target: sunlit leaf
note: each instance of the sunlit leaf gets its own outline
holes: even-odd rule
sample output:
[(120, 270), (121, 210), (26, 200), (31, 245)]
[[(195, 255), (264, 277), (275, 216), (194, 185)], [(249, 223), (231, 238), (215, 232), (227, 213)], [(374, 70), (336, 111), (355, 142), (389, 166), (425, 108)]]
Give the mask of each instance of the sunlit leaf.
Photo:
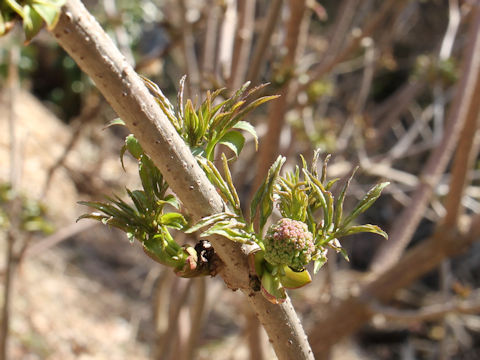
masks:
[(253, 222), (257, 213), (257, 207), (259, 207), (260, 219), (260, 231), (262, 230), (265, 224), (273, 209), (273, 201), (272, 197), (273, 193), (273, 187), (279, 174), (279, 172), (286, 160), (286, 158), (282, 156), (279, 156), (269, 170), (266, 178), (257, 191), (254, 196), (251, 203), (250, 210), (250, 222)]
[(140, 159), (141, 155), (145, 154), (140, 144), (133, 134), (129, 134), (126, 138), (125, 140), (125, 144), (126, 148), (132, 156), (138, 160)]
[(219, 141), (219, 143), (222, 144), (226, 146), (234, 152), (237, 157), (238, 157), (240, 153), (243, 148), (245, 141), (245, 140), (244, 136), (240, 133), (236, 131), (228, 131)]
[(163, 225), (179, 230), (183, 229), (185, 227), (187, 223), (183, 215), (179, 213), (171, 212), (172, 213), (167, 213), (163, 214), (160, 218), (160, 223)]
[(326, 257), (322, 257), (314, 261), (314, 274), (317, 274), (318, 272), (323, 266), (327, 261), (327, 259)]
[(26, 38), (27, 43), (42, 29), (43, 25), (43, 20), (39, 13), (32, 7), (28, 6), (24, 6), (23, 26)]
[(189, 228), (184, 230), (185, 233), (192, 233), (197, 231), (202, 228), (213, 224), (217, 222), (226, 219), (231, 218), (235, 215), (229, 213), (224, 212), (220, 213), (219, 213), (208, 216), (203, 218), (194, 225)]
[(49, 1), (35, 0), (32, 4), (32, 6), (38, 13), (46, 23), (49, 29), (52, 29), (58, 21), (60, 12), (60, 7), (63, 5), (64, 1)]
[(361, 225), (351, 226), (344, 230), (340, 232), (337, 232), (337, 236), (346, 236), (359, 233), (363, 233), (365, 232), (378, 234), (386, 239), (388, 239), (388, 234), (379, 227), (377, 225), (367, 224), (363, 224), (365, 225)]
[(312, 278), (307, 270), (299, 271), (294, 271), (287, 266), (283, 268), (285, 275), (280, 275), (280, 281), (283, 286), (288, 289), (294, 289), (302, 287), (306, 285), (312, 281)]
[(384, 188), (389, 185), (389, 182), (384, 182), (379, 184), (378, 184), (371, 189), (360, 201), (349, 215), (349, 216), (342, 221), (342, 227), (345, 227), (351, 222), (359, 215), (364, 212), (377, 200), (381, 193)]
[(246, 131), (253, 136), (255, 143), (255, 148), (257, 151), (258, 147), (258, 138), (257, 133), (254, 127), (249, 123), (245, 121), (240, 121), (234, 125), (232, 128)]
[(240, 210), (240, 201), (235, 187), (232, 180), (231, 173), (229, 168), (227, 159), (224, 153), (222, 153), (222, 155), (223, 169), (226, 180), (227, 185), (228, 185), (230, 192), (233, 196), (235, 203), (233, 204), (235, 208), (236, 209)]
[(351, 176), (348, 178), (343, 187), (337, 199), (335, 206), (334, 225), (338, 228), (342, 219), (343, 213), (343, 205), (346, 193), (351, 181), (353, 178), (358, 168), (357, 166), (352, 172)]

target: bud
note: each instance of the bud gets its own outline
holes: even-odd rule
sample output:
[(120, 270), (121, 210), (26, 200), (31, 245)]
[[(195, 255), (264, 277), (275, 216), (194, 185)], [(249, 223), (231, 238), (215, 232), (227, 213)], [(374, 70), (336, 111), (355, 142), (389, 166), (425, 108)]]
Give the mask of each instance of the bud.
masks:
[(308, 227), (305, 223), (287, 218), (282, 218), (275, 224), (270, 227), (264, 239), (265, 251), (265, 258), (271, 265), (286, 265), (295, 270), (301, 271), (312, 259), (312, 255), (316, 252), (312, 233), (308, 231)]

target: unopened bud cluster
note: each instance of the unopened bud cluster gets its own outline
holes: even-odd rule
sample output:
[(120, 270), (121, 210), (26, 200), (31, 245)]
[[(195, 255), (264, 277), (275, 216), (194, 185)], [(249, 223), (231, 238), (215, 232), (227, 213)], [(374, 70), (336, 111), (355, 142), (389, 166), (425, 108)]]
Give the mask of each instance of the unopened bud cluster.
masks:
[(301, 270), (310, 262), (315, 251), (315, 247), (312, 234), (305, 223), (287, 218), (282, 218), (275, 224), (270, 227), (264, 239), (265, 251), (265, 258), (271, 265), (286, 265), (296, 270)]

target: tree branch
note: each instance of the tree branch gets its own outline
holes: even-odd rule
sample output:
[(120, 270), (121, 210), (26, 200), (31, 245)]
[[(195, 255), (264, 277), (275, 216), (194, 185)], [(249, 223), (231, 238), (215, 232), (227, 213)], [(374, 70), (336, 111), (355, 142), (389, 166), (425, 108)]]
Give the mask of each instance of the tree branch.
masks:
[[(124, 121), (140, 142), (192, 216), (196, 219), (222, 211), (224, 207), (222, 200), (197, 163), (190, 150), (179, 136), (141, 80), (98, 23), (79, 0), (69, 0), (63, 8), (58, 23), (51, 32), (60, 44), (86, 73), (90, 76), (112, 107)], [(248, 295), (257, 315), (264, 326), (279, 359), (313, 359), (305, 334), (289, 300), (281, 305), (270, 304), (260, 293), (250, 289), (247, 258), (240, 245), (224, 238), (216, 237), (210, 239), (217, 253), (224, 263), (221, 274), (229, 287), (239, 288)]]

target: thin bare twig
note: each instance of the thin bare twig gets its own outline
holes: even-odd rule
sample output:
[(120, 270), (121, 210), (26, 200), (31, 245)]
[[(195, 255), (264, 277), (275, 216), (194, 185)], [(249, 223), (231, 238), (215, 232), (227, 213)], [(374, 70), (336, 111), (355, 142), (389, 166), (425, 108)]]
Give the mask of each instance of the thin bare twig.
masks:
[(229, 88), (231, 90), (240, 88), (245, 81), (245, 77), (249, 64), (248, 60), (250, 55), (254, 24), (255, 20), (255, 10), (256, 0), (245, 0), (238, 3), (238, 22), (232, 59), (232, 67), (229, 80)]
[(189, 331), (188, 338), (182, 352), (182, 360), (191, 360), (195, 359), (195, 351), (197, 347), (205, 317), (207, 288), (207, 283), (205, 278), (191, 279), (194, 283), (193, 305), (191, 307), (191, 325)]
[(218, 27), (220, 16), (220, 7), (217, 5), (215, 0), (210, 0), (208, 5), (209, 5), (207, 16), (207, 24), (206, 29), (203, 49), (202, 66), (202, 71), (203, 75), (212, 75), (216, 73), (217, 55), (216, 57), (217, 51), (216, 50), (217, 46), (218, 34)]
[(377, 315), (381, 315), (390, 320), (403, 321), (409, 322), (414, 321), (431, 321), (443, 318), (449, 314), (475, 314), (480, 312), (480, 298), (478, 295), (468, 298), (470, 299), (453, 299), (446, 302), (425, 306), (417, 310), (400, 310), (382, 305), (377, 302), (372, 302), (370, 305), (370, 310)]
[(264, 62), (269, 44), (276, 25), (280, 17), (280, 11), (282, 6), (283, 0), (272, 0), (267, 14), (266, 23), (261, 32), (255, 47), (246, 77), (246, 79), (252, 82), (252, 86), (255, 86), (259, 81), (259, 76), (263, 67), (263, 62)]
[(197, 57), (195, 50), (194, 38), (191, 23), (187, 17), (187, 7), (184, 0), (177, 1), (178, 2), (182, 24), (182, 37), (183, 51), (185, 60), (187, 77), (187, 92), (192, 98), (199, 95), (200, 83), (200, 75)]
[(56, 171), (61, 167), (62, 167), (71, 151), (77, 142), (79, 140), (83, 130), (85, 130), (87, 124), (95, 118), (101, 108), (101, 104), (100, 97), (96, 94), (87, 98), (86, 103), (78, 117), (73, 120), (74, 128), (69, 140), (60, 156), (52, 166), (48, 170), (42, 192), (42, 199), (46, 196), (51, 184), (51, 181)]
[(51, 235), (44, 238), (32, 245), (27, 248), (24, 253), (22, 258), (26, 258), (33, 257), (37, 256), (44, 252), (48, 249), (59, 244), (59, 243), (68, 239), (78, 234), (91, 229), (98, 225), (97, 223), (89, 222), (80, 222), (78, 223), (74, 223), (64, 227), (56, 231)]
[(218, 63), (220, 68), (221, 75), (224, 79), (228, 79), (230, 77), (232, 66), (232, 59), (234, 43), (236, 25), (237, 21), (236, 2), (235, 0), (226, 0), (226, 7), (221, 28), (221, 35), (219, 47)]

